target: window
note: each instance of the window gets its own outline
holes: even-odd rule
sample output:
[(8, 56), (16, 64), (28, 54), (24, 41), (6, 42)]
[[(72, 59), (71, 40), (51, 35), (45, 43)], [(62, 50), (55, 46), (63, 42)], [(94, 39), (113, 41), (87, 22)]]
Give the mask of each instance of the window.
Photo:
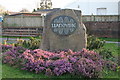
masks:
[(107, 13), (107, 8), (97, 8), (97, 15), (106, 15)]

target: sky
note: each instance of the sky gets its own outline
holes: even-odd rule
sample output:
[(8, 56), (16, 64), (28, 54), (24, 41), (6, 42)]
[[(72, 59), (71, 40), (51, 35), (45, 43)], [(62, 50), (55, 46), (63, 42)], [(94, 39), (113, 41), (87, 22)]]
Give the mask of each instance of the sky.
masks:
[[(37, 8), (37, 2), (40, 2), (40, 0), (0, 0), (0, 5), (4, 7), (5, 7), (6, 10), (13, 11), (19, 11), (23, 9), (21, 8), (25, 8), (29, 10), (30, 11), (31, 11), (36, 8)], [(53, 6), (55, 8), (61, 8), (67, 4), (75, 0), (65, 0), (67, 1), (61, 0), (52, 0)]]
[[(41, 1), (39, 0), (0, 0), (0, 5), (4, 7), (5, 7), (5, 9), (9, 11), (18, 12), (24, 8), (28, 9), (30, 11), (34, 11), (32, 10), (37, 8), (37, 3)], [(53, 6), (53, 8), (65, 8), (63, 7), (75, 1), (79, 1), (77, 0), (52, 0)], [(81, 1), (120, 1), (120, 0), (78, 0)]]

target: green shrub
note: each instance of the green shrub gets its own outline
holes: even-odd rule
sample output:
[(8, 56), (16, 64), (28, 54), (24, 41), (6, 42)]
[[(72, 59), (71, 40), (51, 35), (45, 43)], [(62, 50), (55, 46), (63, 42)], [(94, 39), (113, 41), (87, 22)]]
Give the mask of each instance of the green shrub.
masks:
[(94, 36), (88, 36), (87, 41), (87, 49), (91, 50), (96, 49), (102, 48), (104, 46), (105, 42), (106, 41), (101, 40)]
[(112, 51), (108, 49), (100, 48), (102, 49), (99, 49), (95, 52), (97, 52), (101, 55), (104, 60), (108, 60), (115, 61), (115, 63), (117, 59), (116, 59), (112, 53)]
[(18, 43), (15, 43), (16, 48), (17, 46), (21, 46), (28, 49), (33, 49), (31, 50), (36, 49), (38, 49), (40, 45), (41, 39), (41, 37), (39, 37), (39, 39), (32, 37), (28, 40), (23, 40), (21, 39), (16, 42)]

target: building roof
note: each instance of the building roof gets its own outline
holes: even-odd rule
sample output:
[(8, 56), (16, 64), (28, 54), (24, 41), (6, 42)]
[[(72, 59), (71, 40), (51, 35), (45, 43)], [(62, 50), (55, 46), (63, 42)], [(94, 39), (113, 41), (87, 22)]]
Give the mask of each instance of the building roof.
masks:
[(20, 15), (27, 16), (40, 16), (42, 14), (36, 13), (15, 13), (17, 14), (12, 14), (7, 16), (22, 16)]
[(34, 12), (40, 12), (51, 11), (59, 10), (61, 8), (55, 8), (51, 9), (40, 9)]
[(36, 13), (45, 14), (49, 13), (53, 11), (60, 10), (60, 8), (55, 8), (51, 9), (40, 9), (32, 13)]

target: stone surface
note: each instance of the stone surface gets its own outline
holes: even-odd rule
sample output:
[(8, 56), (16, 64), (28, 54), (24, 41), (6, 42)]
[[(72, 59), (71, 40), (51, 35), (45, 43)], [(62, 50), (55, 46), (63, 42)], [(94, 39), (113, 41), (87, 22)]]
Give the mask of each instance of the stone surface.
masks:
[(84, 25), (81, 20), (82, 16), (81, 18), (81, 11), (74, 10), (70, 9), (60, 9), (62, 10), (58, 10), (50, 13), (46, 15), (45, 22), (45, 26), (43, 30), (42, 41), (40, 47), (41, 49), (46, 50), (56, 50), (71, 49), (77, 51), (77, 50), (81, 50), (82, 48), (86, 48), (87, 39), (86, 38), (86, 29)]

